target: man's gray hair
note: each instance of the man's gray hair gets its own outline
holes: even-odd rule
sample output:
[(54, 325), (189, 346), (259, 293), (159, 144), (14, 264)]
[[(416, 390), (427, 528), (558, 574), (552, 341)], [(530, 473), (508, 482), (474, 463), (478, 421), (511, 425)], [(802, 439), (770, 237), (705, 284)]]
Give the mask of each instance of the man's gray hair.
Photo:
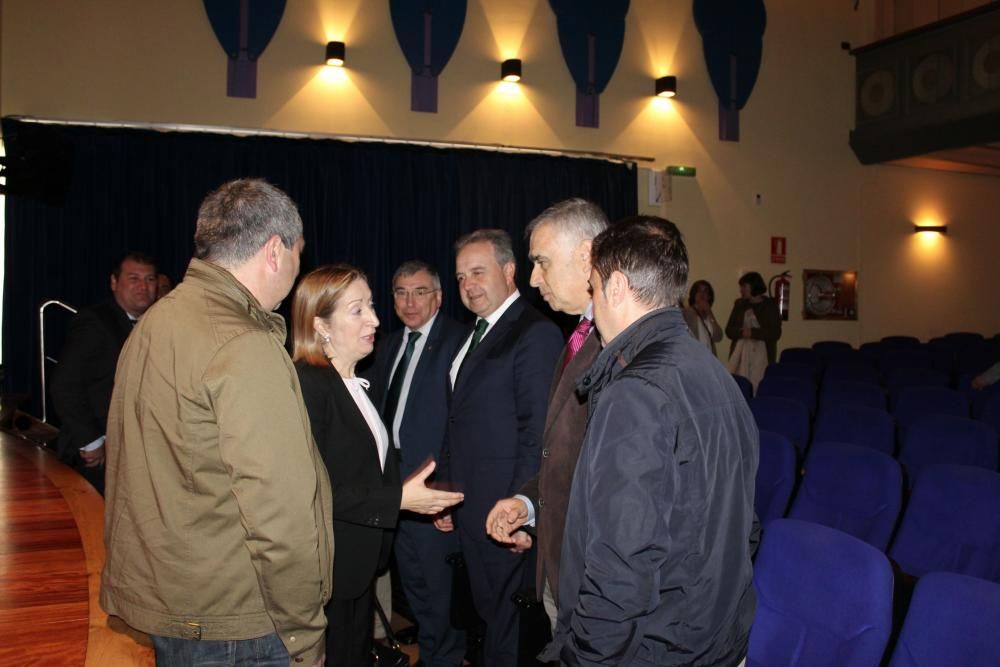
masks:
[(194, 239), (195, 245), (194, 256), (230, 268), (240, 266), (253, 257), (270, 238), (277, 234), (286, 248), (290, 248), (303, 236), (303, 226), (296, 205), (283, 191), (261, 179), (238, 179), (226, 183), (207, 196), (200, 206)]
[(496, 260), (501, 267), (508, 263), (517, 264), (513, 250), (511, 236), (503, 229), (478, 229), (459, 238), (454, 247), (457, 255), (467, 245), (479, 242), (487, 242), (492, 244)]
[(422, 260), (409, 260), (400, 265), (394, 273), (392, 280), (393, 287), (399, 278), (411, 276), (421, 271), (427, 272), (430, 275), (434, 289), (441, 289), (441, 284), (439, 274), (430, 264)]
[(609, 223), (606, 215), (602, 209), (590, 201), (580, 198), (571, 198), (553, 205), (546, 209), (529, 223), (525, 231), (525, 238), (530, 240), (531, 234), (539, 227), (543, 225), (550, 225), (559, 232), (570, 237), (575, 244), (587, 240), (591, 240), (607, 228)]

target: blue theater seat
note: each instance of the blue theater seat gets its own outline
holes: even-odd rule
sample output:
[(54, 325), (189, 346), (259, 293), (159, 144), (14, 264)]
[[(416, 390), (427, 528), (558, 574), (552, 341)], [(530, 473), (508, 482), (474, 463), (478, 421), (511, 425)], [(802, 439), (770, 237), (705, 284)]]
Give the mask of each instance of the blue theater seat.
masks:
[(829, 443), (812, 447), (805, 464), (802, 482), (787, 517), (821, 524), (850, 534), (882, 551), (886, 550), (900, 512), (902, 500), (902, 475), (899, 465), (891, 456), (873, 449), (838, 443)]
[(995, 667), (1000, 660), (1000, 584), (969, 576), (943, 572), (934, 572), (922, 577), (916, 586), (889, 667)]
[(758, 608), (750, 634), (747, 662), (748, 667), (808, 666), (813, 667), (878, 666), (884, 653), (892, 622), (893, 574), (888, 559), (876, 548), (843, 532), (822, 525), (791, 519), (777, 519), (768, 525), (754, 567), (754, 583), (758, 596)]
[(919, 473), (897, 534), (888, 553), (906, 573), (919, 577), (938, 570), (978, 577), (1000, 583), (1000, 495), (1000, 473), (980, 468), (958, 465), (935, 465), (926, 467)]

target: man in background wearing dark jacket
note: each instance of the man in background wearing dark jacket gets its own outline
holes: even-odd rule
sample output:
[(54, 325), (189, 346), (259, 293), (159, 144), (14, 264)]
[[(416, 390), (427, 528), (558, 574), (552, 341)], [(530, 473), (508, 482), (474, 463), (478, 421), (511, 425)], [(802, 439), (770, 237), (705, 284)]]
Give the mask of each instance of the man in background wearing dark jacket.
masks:
[(121, 350), (136, 321), (155, 301), (157, 293), (157, 269), (153, 260), (139, 252), (130, 252), (119, 261), (110, 275), (110, 286), (113, 299), (81, 310), (71, 321), (51, 388), (51, 395), (61, 423), (58, 445), (60, 460), (76, 469), (102, 494), (104, 489), (105, 429), (117, 362)]
[(590, 417), (571, 491), (561, 562), (558, 623), (554, 640), (540, 658), (570, 665), (707, 665), (733, 667), (743, 662), (756, 601), (751, 581), (754, 480), (758, 462), (758, 434), (753, 418), (737, 386), (721, 363), (691, 336), (677, 304), (684, 292), (688, 271), (687, 251), (676, 225), (661, 218), (639, 216), (615, 223), (593, 241), (591, 282), (596, 326), (605, 347), (590, 370), (579, 380), (579, 390), (588, 393)]

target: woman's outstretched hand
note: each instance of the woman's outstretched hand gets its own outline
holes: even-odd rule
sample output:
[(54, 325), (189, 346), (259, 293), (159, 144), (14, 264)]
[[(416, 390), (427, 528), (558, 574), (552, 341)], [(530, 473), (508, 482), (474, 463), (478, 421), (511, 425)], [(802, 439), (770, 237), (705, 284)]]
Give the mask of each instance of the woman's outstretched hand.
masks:
[(431, 460), (406, 479), (402, 487), (401, 510), (430, 515), (438, 514), (464, 500), (464, 493), (437, 490), (426, 485), (427, 478), (435, 471), (436, 463)]

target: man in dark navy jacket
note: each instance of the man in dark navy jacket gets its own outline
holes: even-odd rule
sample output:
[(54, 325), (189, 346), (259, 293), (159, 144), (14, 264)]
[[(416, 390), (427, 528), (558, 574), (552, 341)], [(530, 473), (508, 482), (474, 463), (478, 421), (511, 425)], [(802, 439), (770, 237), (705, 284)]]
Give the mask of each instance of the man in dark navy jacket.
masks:
[(488, 229), (473, 232), (456, 242), (456, 276), (463, 305), (478, 316), (474, 331), (465, 339), (450, 367), (452, 391), (446, 447), (438, 473), (465, 494), (465, 502), (450, 515), (435, 522), (442, 531), (456, 528), (467, 567), (474, 605), (487, 626), (482, 651), (485, 666), (518, 664), (518, 612), (511, 597), (534, 578), (534, 554), (516, 553), (489, 538), (484, 529), (487, 514), (499, 498), (510, 497), (538, 472), (549, 387), (564, 341), (558, 327), (521, 298), (514, 282), (515, 264), (510, 236), (504, 231)]
[[(436, 270), (424, 261), (412, 260), (402, 264), (393, 276), (393, 298), (395, 313), (405, 326), (389, 335), (376, 349), (376, 371), (382, 390), (380, 409), (392, 442), (400, 458), (400, 474), (405, 479), (430, 459), (438, 460), (444, 441), (448, 416), (449, 368), (457, 350), (468, 336), (468, 329), (440, 312), (442, 297), (440, 278)], [(402, 587), (417, 624), (420, 661), (426, 667), (458, 667), (465, 654), (465, 636), (450, 624), (452, 573), (445, 557), (459, 550), (456, 535), (435, 530), (428, 518), (404, 512), (397, 526), (394, 550)]]
[(685, 290), (688, 270), (687, 251), (676, 225), (660, 218), (640, 216), (615, 223), (593, 241), (591, 282), (596, 325), (605, 347), (590, 370), (578, 381), (579, 390), (588, 393), (590, 417), (570, 495), (560, 573), (558, 622), (555, 637), (541, 657), (571, 665), (670, 665), (735, 667), (743, 662), (756, 601), (751, 579), (751, 537), (754, 527), (754, 480), (758, 462), (758, 433), (747, 404), (727, 371), (707, 349), (691, 337), (681, 311), (676, 306)]

